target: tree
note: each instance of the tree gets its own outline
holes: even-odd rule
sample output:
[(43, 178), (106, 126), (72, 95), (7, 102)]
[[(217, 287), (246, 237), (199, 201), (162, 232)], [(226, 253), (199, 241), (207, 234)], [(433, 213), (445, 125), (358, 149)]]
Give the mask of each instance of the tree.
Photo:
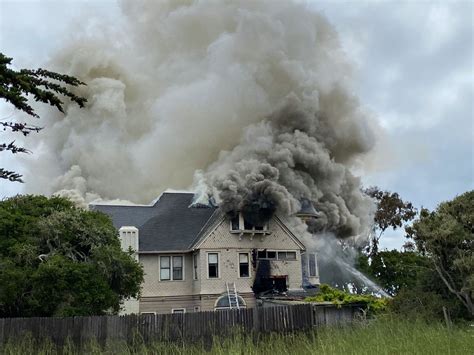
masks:
[(96, 211), (87, 211), (74, 207), (73, 203), (64, 198), (27, 195), (10, 198), (0, 202), (0, 317), (96, 315), (119, 312), (121, 301), (130, 297), (138, 297), (143, 277), (143, 271), (140, 265), (129, 253), (122, 251), (117, 233), (108, 216)]
[(437, 274), (451, 294), (455, 296), (464, 306), (472, 317), (474, 316), (473, 294), (474, 290), (474, 190), (465, 193), (448, 202), (441, 203), (433, 213), (426, 209), (421, 210), (419, 218), (411, 226), (406, 229), (409, 237), (413, 238), (418, 249), (429, 257)]
[[(24, 112), (33, 117), (39, 118), (32, 106), (28, 104), (28, 95), (32, 95), (35, 101), (45, 103), (57, 108), (60, 112), (64, 112), (63, 103), (59, 95), (63, 96), (83, 107), (87, 100), (84, 98), (76, 95), (65, 86), (63, 84), (69, 85), (75, 87), (85, 84), (74, 77), (42, 69), (31, 70), (27, 69), (22, 69), (18, 71), (8, 68), (13, 60), (0, 52), (0, 98), (2, 98), (19, 110)], [(23, 136), (27, 136), (32, 132), (38, 132), (43, 128), (25, 123), (10, 121), (0, 121), (0, 126), (3, 126), (3, 131), (9, 130), (23, 134)], [(0, 143), (0, 152), (8, 151), (14, 154), (19, 153), (28, 153), (29, 151), (23, 147), (18, 147), (14, 141), (7, 143)], [(0, 178), (18, 182), (22, 182), (21, 175), (15, 172), (0, 168)]]
[(414, 288), (417, 284), (418, 279), (420, 274), (426, 271), (430, 266), (430, 262), (428, 258), (415, 251), (411, 251), (386, 250), (378, 252), (369, 265), (367, 255), (360, 255), (360, 259), (366, 259), (365, 262), (359, 260), (360, 270), (364, 272), (370, 277), (390, 295), (394, 296), (403, 288)]
[[(379, 288), (390, 295), (397, 293), (400, 288), (416, 279), (404, 274), (409, 268), (411, 272), (418, 268), (417, 262), (421, 262), (421, 257), (416, 253), (404, 255), (399, 255), (395, 252), (383, 252), (387, 261), (386, 265), (380, 255), (378, 247), (381, 236), (389, 228), (397, 229), (403, 226), (403, 224), (413, 219), (417, 211), (410, 202), (403, 201), (398, 194), (381, 190), (377, 187), (372, 187), (363, 191), (376, 201), (377, 208), (374, 218), (372, 235), (365, 245), (357, 244), (350, 240), (338, 240), (337, 243), (331, 243), (330, 257), (321, 256), (318, 261), (321, 272), (321, 281), (350, 292), (361, 294), (369, 292), (380, 292)], [(405, 247), (412, 250), (410, 244), (406, 243)], [(351, 265), (355, 265), (355, 270), (351, 270)], [(374, 280), (381, 285), (374, 284)], [(396, 260), (397, 256), (402, 260)], [(360, 272), (368, 277), (361, 275)]]
[(387, 191), (383, 191), (376, 187), (371, 187), (365, 190), (365, 193), (374, 199), (377, 204), (377, 209), (374, 218), (373, 236), (372, 236), (370, 245), (368, 247), (369, 256), (374, 257), (378, 252), (378, 247), (380, 239), (383, 234), (388, 228), (392, 228), (395, 230), (402, 227), (404, 223), (411, 221), (416, 216), (417, 212), (416, 208), (411, 204), (413, 203), (403, 201), (398, 194)]

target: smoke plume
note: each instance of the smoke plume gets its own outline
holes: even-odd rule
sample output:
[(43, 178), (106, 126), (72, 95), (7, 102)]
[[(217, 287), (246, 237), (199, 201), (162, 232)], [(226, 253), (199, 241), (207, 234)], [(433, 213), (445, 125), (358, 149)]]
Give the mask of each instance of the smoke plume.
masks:
[(342, 237), (361, 234), (367, 229), (373, 204), (360, 190), (360, 181), (350, 170), (374, 144), (372, 121), (350, 90), (350, 67), (340, 47), (337, 35), (326, 19), (304, 4), (284, 1), (124, 1), (121, 5), (123, 15), (115, 23), (84, 26), (84, 33), (74, 34), (48, 65), (50, 69), (75, 75), (87, 84), (79, 93), (88, 97), (88, 107), (82, 110), (70, 104), (66, 116), (50, 112), (42, 112), (44, 129), (35, 139), (34, 158), (27, 162), (31, 173), (25, 175), (27, 192), (63, 194), (84, 205), (95, 200), (127, 199), (136, 203), (147, 203), (167, 188), (193, 188), (199, 190), (198, 201), (212, 196), (227, 213), (241, 211), (256, 224), (276, 213), (291, 215), (298, 211), (302, 197), (311, 200), (320, 215), (311, 225), (312, 232), (331, 231)]

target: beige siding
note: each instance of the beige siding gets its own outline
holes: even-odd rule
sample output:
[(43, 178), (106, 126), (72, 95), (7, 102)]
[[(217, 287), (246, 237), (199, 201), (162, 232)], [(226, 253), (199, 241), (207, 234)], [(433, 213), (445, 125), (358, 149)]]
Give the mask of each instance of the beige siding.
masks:
[[(245, 252), (251, 253), (251, 249), (231, 249), (221, 250), (211, 249), (201, 250), (201, 265), (203, 265), (201, 276), (201, 294), (226, 292), (226, 282), (235, 283), (238, 292), (252, 292), (251, 288), (254, 281), (256, 270), (250, 264), (250, 278), (239, 278), (239, 266), (238, 253)], [(302, 285), (302, 281), (301, 256), (297, 250), (297, 260), (292, 261), (284, 260), (277, 260), (271, 261), (271, 275), (277, 276), (288, 275), (289, 290), (301, 289)], [(219, 252), (219, 278), (208, 278), (207, 271), (207, 252)]]
[[(140, 254), (139, 259), (144, 268), (144, 283), (142, 289), (142, 297), (159, 296), (191, 295), (199, 292), (194, 291), (195, 283), (192, 278), (192, 254)], [(184, 255), (184, 281), (160, 281), (159, 276), (159, 255)]]
[[(214, 309), (215, 302), (219, 296), (226, 293), (226, 283), (235, 283), (238, 292), (246, 301), (248, 307), (254, 307), (255, 299), (251, 288), (254, 282), (256, 270), (252, 266), (252, 249), (262, 249), (288, 251), (296, 251), (297, 259), (293, 261), (285, 260), (271, 260), (271, 275), (278, 276), (287, 275), (290, 289), (300, 289), (302, 285), (301, 254), (301, 246), (290, 237), (286, 230), (273, 220), (269, 224), (270, 235), (242, 235), (230, 233), (229, 221), (224, 219), (208, 236), (194, 253), (198, 255), (198, 280), (193, 280), (193, 253), (181, 254), (140, 254), (139, 259), (143, 266), (145, 274), (140, 303), (140, 312), (170, 313), (172, 308), (185, 308), (188, 313), (194, 311), (194, 307), (199, 307), (202, 311)], [(184, 281), (159, 281), (159, 255), (184, 255)], [(219, 256), (219, 278), (208, 278), (208, 252), (217, 252)], [(249, 253), (250, 278), (239, 278), (239, 253)]]
[[(238, 254), (242, 252), (247, 252), (251, 254), (253, 249), (261, 249), (295, 251), (297, 255), (297, 260), (293, 261), (282, 261), (276, 260), (271, 262), (272, 275), (288, 275), (289, 289), (300, 289), (302, 286), (302, 277), (300, 247), (276, 221), (271, 220), (269, 224), (269, 230), (272, 234), (264, 235), (242, 235), (230, 233), (230, 226), (228, 220), (224, 219), (200, 245), (201, 285), (201, 294), (226, 292), (226, 282), (236, 283), (237, 290), (240, 292), (252, 292), (251, 287), (253, 284), (256, 270), (250, 265), (250, 278), (239, 278), (239, 263)], [(207, 271), (207, 254), (210, 252), (219, 252), (219, 278), (215, 279), (208, 278)]]
[[(221, 294), (215, 294), (211, 295), (199, 295), (159, 297), (145, 297), (140, 300), (140, 313), (153, 312), (158, 314), (167, 313), (171, 313), (173, 309), (184, 308), (188, 312), (195, 312), (196, 306), (201, 311), (213, 311), (218, 298), (222, 296)], [(240, 294), (246, 303), (246, 307), (251, 308), (255, 307), (256, 303), (253, 293), (248, 294)]]
[(300, 250), (299, 246), (275, 220), (271, 220), (269, 224), (269, 230), (272, 234), (264, 235), (255, 234), (254, 236), (248, 234), (244, 235), (239, 238), (239, 234), (230, 233), (230, 225), (228, 219), (223, 219), (223, 220), (202, 243), (198, 248), (205, 249), (220, 249), (233, 248), (256, 249), (263, 249), (265, 248), (277, 250)]

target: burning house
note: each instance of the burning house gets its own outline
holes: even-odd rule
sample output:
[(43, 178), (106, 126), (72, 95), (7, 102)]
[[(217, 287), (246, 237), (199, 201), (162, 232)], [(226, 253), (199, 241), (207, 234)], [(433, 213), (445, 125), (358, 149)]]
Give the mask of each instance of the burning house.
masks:
[[(373, 116), (355, 97), (351, 79), (352, 69), (335, 30), (325, 18), (306, 3), (297, 1), (222, 1), (124, 1), (120, 3), (121, 16), (113, 17), (113, 21), (75, 34), (52, 59), (50, 67), (55, 71), (68, 73), (88, 84), (81, 89), (88, 102), (82, 110), (65, 103), (65, 115), (44, 114), (47, 130), (29, 140), (36, 156), (27, 159), (29, 167), (27, 193), (55, 194), (68, 197), (84, 208), (93, 203), (97, 209), (111, 216), (125, 247), (132, 246), (146, 273), (142, 298), (134, 302), (135, 312), (167, 312), (173, 310), (215, 309), (234, 301), (229, 296), (236, 288), (243, 305), (250, 306), (255, 302), (254, 293), (274, 289), (300, 290), (303, 286), (318, 283), (318, 273), (314, 251), (319, 250), (319, 259), (334, 259), (336, 251), (327, 240), (351, 238), (367, 240), (371, 226), (375, 203), (361, 191), (361, 179), (353, 173), (362, 171), (371, 164), (366, 158), (376, 143), (380, 130)], [(152, 206), (109, 206), (101, 203), (146, 203), (170, 186), (174, 188), (192, 190), (197, 194), (166, 193)], [(213, 198), (219, 207), (208, 204)]]
[[(194, 193), (164, 192), (154, 204), (149, 206), (93, 205), (94, 209), (108, 214), (119, 231), (122, 247), (127, 250), (131, 248), (144, 268), (145, 276), (140, 299), (126, 302), (125, 313), (168, 313), (204, 311), (255, 306), (257, 295), (270, 291), (283, 292), (302, 292), (305, 286), (319, 284), (318, 268), (315, 254), (307, 251), (298, 234), (282, 215), (273, 214), (264, 222), (248, 219), (244, 213), (237, 213), (231, 216), (215, 205), (193, 204)], [(305, 209), (301, 211), (304, 216), (315, 212), (313, 208), (304, 204)]]

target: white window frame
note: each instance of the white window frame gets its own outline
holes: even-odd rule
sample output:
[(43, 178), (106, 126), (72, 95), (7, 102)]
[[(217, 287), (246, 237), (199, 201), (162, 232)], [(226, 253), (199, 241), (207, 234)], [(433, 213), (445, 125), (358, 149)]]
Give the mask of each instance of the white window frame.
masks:
[[(173, 282), (185, 281), (185, 257), (182, 253), (177, 255), (160, 255), (159, 258), (159, 281), (162, 282), (168, 282), (175, 281)], [(169, 257), (170, 259), (170, 279), (162, 280), (161, 277), (161, 258), (164, 257)], [(178, 279), (176, 281), (173, 277), (173, 258), (175, 257), (181, 257), (182, 259), (182, 279)]]
[(192, 253), (193, 269), (193, 280), (198, 280), (199, 278), (199, 255), (198, 253), (194, 253), (193, 255)]
[[(221, 277), (221, 257), (220, 252), (216, 251), (211, 251), (206, 253), (206, 269), (207, 279), (213, 280), (216, 279), (220, 279)], [(217, 254), (218, 259), (217, 262), (217, 277), (209, 277), (209, 254)]]
[[(238, 277), (243, 279), (247, 279), (251, 278), (251, 256), (249, 252), (238, 252), (237, 255), (238, 273)], [(246, 254), (248, 257), (248, 276), (240, 276), (240, 254)]]
[[(216, 300), (214, 304), (214, 311), (223, 310), (227, 310), (231, 308), (229, 307), (219, 307), (217, 306), (220, 300), (224, 298), (228, 300), (228, 296), (226, 295), (220, 295)], [(238, 295), (239, 305), (240, 308), (247, 308), (247, 304), (245, 300), (242, 296)]]
[[(257, 250), (257, 259), (259, 260), (263, 260), (282, 261), (298, 261), (298, 252), (294, 250), (278, 250), (266, 249), (266, 253), (270, 252), (274, 252), (276, 253), (275, 258), (259, 258), (258, 255), (259, 251), (260, 252), (264, 250)], [(278, 257), (278, 253), (280, 253), (282, 252), (289, 253), (287, 252), (295, 253), (295, 259), (279, 259)]]
[[(186, 308), (172, 308), (171, 311), (172, 314), (182, 314), (186, 313)], [(176, 312), (177, 311), (179, 312)]]
[[(298, 259), (297, 255), (299, 254), (296, 251), (292, 250), (278, 250), (277, 253), (277, 260), (286, 261), (297, 261)], [(295, 258), (293, 259), (283, 258), (285, 259), (280, 259), (278, 253), (284, 253), (282, 252), (287, 253), (293, 253), (295, 254)]]

